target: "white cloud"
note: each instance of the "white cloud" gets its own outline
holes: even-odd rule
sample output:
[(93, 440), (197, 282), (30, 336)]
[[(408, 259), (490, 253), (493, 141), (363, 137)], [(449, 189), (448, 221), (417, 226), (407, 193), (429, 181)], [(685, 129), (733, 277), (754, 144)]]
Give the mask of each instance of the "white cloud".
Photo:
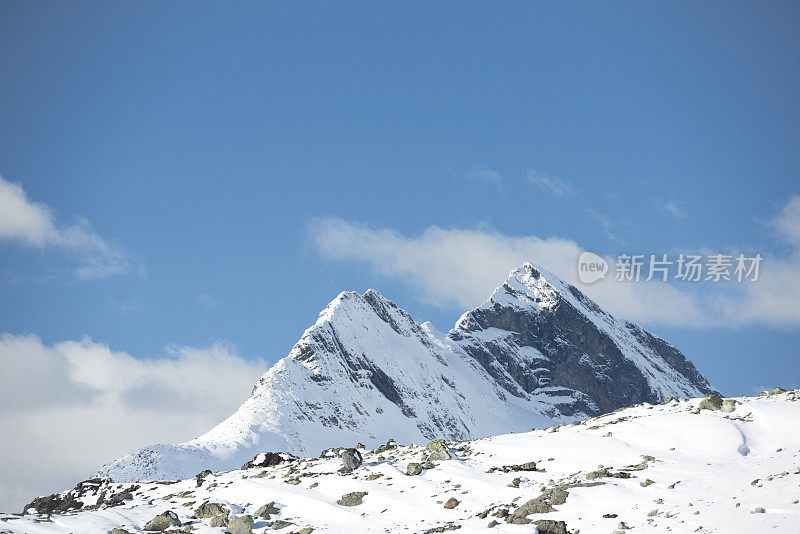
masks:
[(357, 260), (366, 264), (379, 274), (404, 280), (416, 288), (421, 299), (429, 303), (440, 305), (474, 306), (483, 301), (498, 282), (510, 269), (534, 257), (539, 258), (539, 262), (566, 268), (577, 247), (574, 242), (560, 239), (541, 239), (537, 237), (511, 237), (479, 230), (448, 230), (434, 226), (429, 228), (420, 236), (411, 238), (389, 229), (377, 229), (336, 219), (320, 219), (311, 224), (312, 237), (317, 248), (325, 257), (338, 260)]
[(498, 184), (502, 181), (502, 177), (499, 172), (489, 168), (482, 168), (477, 167), (470, 169), (466, 176), (469, 179), (476, 182), (482, 182), (492, 184)]
[[(613, 271), (605, 281), (588, 286), (579, 282), (576, 269), (577, 259), (583, 249), (574, 241), (556, 238), (542, 239), (536, 236), (510, 236), (488, 231), (430, 227), (418, 236), (406, 236), (387, 228), (374, 228), (337, 219), (320, 219), (309, 226), (316, 249), (326, 258), (343, 261), (354, 260), (365, 264), (377, 274), (406, 282), (413, 287), (421, 301), (438, 306), (474, 307), (486, 299), (512, 269), (525, 261), (532, 261), (575, 285), (615, 315), (649, 326), (664, 325), (698, 328), (715, 327), (732, 327), (753, 324), (788, 327), (800, 327), (800, 285), (796, 281), (800, 268), (800, 254), (797, 249), (788, 257), (764, 256), (759, 282), (725, 283), (620, 283), (613, 280)], [(800, 210), (799, 197), (794, 199), (773, 223), (788, 240), (799, 236), (795, 210)]]
[(56, 224), (50, 208), (44, 204), (30, 201), (21, 185), (9, 182), (0, 175), (0, 241), (16, 242), (25, 246), (44, 247), (54, 246), (67, 251), (77, 257), (79, 264), (74, 270), (74, 275), (79, 279), (106, 278), (113, 275), (127, 272), (131, 267), (131, 260), (128, 254), (119, 247), (105, 240), (95, 233), (87, 221), (80, 219), (71, 226), (61, 227)]
[(0, 427), (4, 430), (0, 444), (0, 511), (17, 511), (33, 497), (69, 487), (92, 474), (104, 463), (142, 446), (154, 443), (185, 441), (201, 434), (232, 413), (245, 399), (267, 366), (263, 360), (246, 360), (238, 356), (230, 346), (220, 343), (204, 349), (170, 347), (165, 358), (138, 359), (87, 339), (45, 345), (37, 336), (2, 334), (0, 338)]
[(558, 196), (563, 196), (577, 192), (576, 191), (573, 186), (568, 182), (555, 176), (553, 176), (538, 172), (532, 169), (527, 169), (525, 172), (526, 180), (537, 187)]
[(800, 247), (800, 195), (796, 195), (791, 198), (781, 211), (769, 224), (778, 230), (782, 238), (795, 246)]
[(21, 186), (7, 181), (0, 177), (0, 239), (11, 240), (19, 240), (27, 244), (42, 246), (50, 236), (53, 230), (52, 216), (46, 205), (30, 202)]

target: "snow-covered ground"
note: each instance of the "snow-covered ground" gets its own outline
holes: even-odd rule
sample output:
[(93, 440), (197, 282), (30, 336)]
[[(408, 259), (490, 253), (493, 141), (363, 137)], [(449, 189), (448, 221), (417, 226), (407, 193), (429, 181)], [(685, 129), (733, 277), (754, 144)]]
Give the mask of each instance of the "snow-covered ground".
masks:
[[(194, 478), (171, 483), (104, 484), (78, 498), (85, 507), (94, 504), (103, 489), (106, 501), (128, 489), (133, 497), (116, 506), (45, 516), (1, 515), (0, 532), (27, 533), (54, 532), (93, 533), (110, 532), (115, 526), (137, 533), (156, 515), (171, 509), (183, 524), (177, 530), (224, 533), (224, 527), (210, 527), (211, 518), (194, 519), (195, 510), (205, 502), (219, 503), (231, 511), (231, 517), (254, 515), (257, 509), (273, 501), (278, 511), (268, 519), (256, 518), (252, 530), (261, 532), (290, 523), (279, 532), (351, 533), (370, 532), (442, 532), (439, 528), (473, 532), (533, 532), (536, 520), (564, 521), (569, 532), (638, 532), (704, 533), (799, 532), (800, 526), (800, 390), (753, 398), (737, 398), (734, 411), (698, 410), (701, 399), (636, 406), (567, 426), (450, 443), (451, 460), (432, 460), (419, 475), (406, 475), (409, 462), (423, 463), (430, 452), (423, 444), (374, 452), (362, 451), (365, 463), (350, 474), (339, 473), (342, 462), (335, 456), (289, 460), (275, 466), (210, 474), (199, 487)], [(364, 492), (359, 505), (345, 506), (336, 502), (350, 492)], [(553, 508), (550, 512), (526, 515), (526, 511)], [(452, 498), (459, 502), (450, 509), (443, 505)], [(559, 525), (540, 523), (542, 532)]]

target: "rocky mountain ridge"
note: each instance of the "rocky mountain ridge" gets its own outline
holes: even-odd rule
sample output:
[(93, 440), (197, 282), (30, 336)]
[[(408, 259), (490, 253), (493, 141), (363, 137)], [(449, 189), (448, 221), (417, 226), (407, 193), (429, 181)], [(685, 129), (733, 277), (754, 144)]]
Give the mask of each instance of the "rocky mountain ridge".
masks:
[(421, 324), (377, 291), (340, 293), (325, 309), (288, 354), (260, 378), (251, 395), (233, 415), (203, 435), (184, 444), (147, 446), (107, 465), (96, 475), (119, 481), (186, 478), (206, 468), (216, 471), (235, 468), (261, 451), (283, 451), (302, 456), (315, 455), (325, 448), (362, 442), (372, 446), (393, 436), (400, 443), (418, 443), (437, 438), (461, 440), (544, 427), (597, 415), (639, 402), (658, 402), (667, 397), (698, 397), (713, 391), (708, 382), (675, 347), (635, 325), (612, 317), (573, 286), (528, 262), (513, 271), (484, 304), (462, 316), (446, 336), (427, 323)]

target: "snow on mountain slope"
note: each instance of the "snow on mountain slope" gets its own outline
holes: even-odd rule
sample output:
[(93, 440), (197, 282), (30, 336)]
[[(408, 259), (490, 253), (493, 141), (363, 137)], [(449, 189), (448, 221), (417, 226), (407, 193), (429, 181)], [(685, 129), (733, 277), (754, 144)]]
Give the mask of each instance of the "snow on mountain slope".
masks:
[[(339, 472), (342, 463), (333, 453), (323, 457), (291, 460), (276, 466), (210, 474), (199, 485), (194, 478), (173, 483), (122, 484), (97, 481), (84, 482), (77, 490), (36, 503), (40, 507), (58, 501), (73, 501), (84, 510), (41, 516), (31, 507), (26, 516), (0, 516), (0, 533), (97, 533), (119, 528), (138, 533), (155, 515), (171, 510), (188, 533), (221, 533), (224, 529), (211, 526), (212, 517), (194, 518), (203, 503), (218, 503), (229, 518), (253, 516), (253, 530), (326, 533), (441, 532), (455, 528), (464, 533), (493, 531), (511, 533), (532, 533), (536, 524), (540, 533), (591, 532), (633, 532), (676, 533), (797, 532), (800, 514), (800, 390), (759, 397), (730, 399), (718, 410), (699, 409), (702, 400), (670, 401), (660, 405), (644, 404), (561, 427), (448, 443), (451, 460), (431, 460), (425, 446), (396, 447), (378, 451), (362, 450), (364, 464), (351, 472)], [(257, 510), (274, 501), (270, 517), (258, 517)], [(420, 475), (407, 475), (410, 463), (422, 464)], [(361, 492), (350, 503), (341, 498), (350, 492)]]
[(184, 478), (205, 469), (220, 470), (236, 468), (261, 451), (284, 451), (299, 455), (317, 454), (324, 448), (362, 443), (372, 446), (391, 437), (402, 443), (420, 442), (440, 437), (457, 440), (528, 429), (598, 414), (637, 402), (656, 402), (667, 396), (698, 396), (712, 390), (707, 382), (676, 348), (637, 327), (614, 319), (573, 287), (529, 263), (515, 270), (484, 305), (464, 315), (446, 337), (427, 324), (417, 324), (409, 314), (375, 291), (342, 293), (327, 306), (288, 355), (261, 377), (252, 394), (232, 416), (198, 438), (179, 445), (156, 445), (135, 451), (105, 466), (97, 475), (120, 481)]

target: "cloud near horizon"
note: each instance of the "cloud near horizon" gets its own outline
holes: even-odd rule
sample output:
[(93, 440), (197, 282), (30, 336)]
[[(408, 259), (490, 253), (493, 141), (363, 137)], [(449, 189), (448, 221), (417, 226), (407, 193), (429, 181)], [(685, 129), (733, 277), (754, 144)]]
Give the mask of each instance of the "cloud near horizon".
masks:
[[(419, 301), (436, 306), (470, 308), (484, 301), (512, 269), (529, 260), (575, 285), (613, 314), (649, 326), (663, 325), (697, 328), (720, 327), (730, 328), (758, 324), (779, 327), (800, 327), (800, 286), (796, 282), (800, 267), (800, 197), (794, 197), (769, 225), (779, 230), (778, 236), (793, 245), (787, 257), (765, 256), (759, 281), (754, 283), (688, 283), (678, 284), (655, 282), (624, 283), (614, 281), (613, 271), (605, 280), (592, 285), (581, 284), (577, 278), (577, 258), (584, 249), (573, 240), (533, 236), (511, 236), (491, 231), (429, 227), (417, 236), (408, 236), (387, 228), (376, 228), (335, 218), (318, 219), (311, 222), (309, 229), (314, 246), (323, 257), (331, 260), (359, 262), (380, 276), (403, 281), (413, 288)], [(613, 258), (606, 258), (613, 267)]]
[(220, 342), (206, 348), (169, 347), (165, 357), (140, 359), (87, 338), (47, 345), (36, 335), (16, 335), (0, 334), (0, 428), (11, 429), (0, 442), (0, 512), (17, 511), (34, 497), (65, 489), (90, 476), (106, 462), (148, 444), (186, 441), (203, 433), (232, 413), (247, 397), (260, 375), (268, 369), (263, 359), (247, 360), (237, 355), (232, 346)]
[(31, 201), (20, 184), (9, 182), (0, 175), (0, 241), (16, 242), (24, 246), (39, 248), (56, 247), (77, 256), (79, 264), (73, 271), (75, 277), (82, 280), (104, 278), (128, 272), (132, 266), (132, 259), (123, 249), (99, 236), (85, 219), (78, 218), (75, 224), (68, 226), (58, 226), (49, 207), (45, 204)]

